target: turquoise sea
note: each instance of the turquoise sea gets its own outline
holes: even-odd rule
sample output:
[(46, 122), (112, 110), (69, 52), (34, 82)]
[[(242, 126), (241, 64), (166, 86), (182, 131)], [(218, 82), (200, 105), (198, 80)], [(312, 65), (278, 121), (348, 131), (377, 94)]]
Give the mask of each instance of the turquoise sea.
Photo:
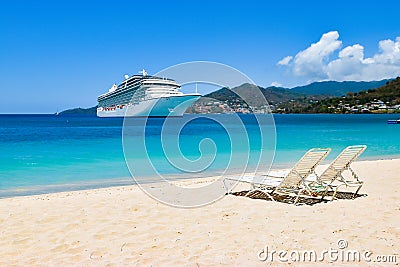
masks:
[[(85, 188), (92, 188), (133, 183), (124, 159), (122, 144), (122, 130), (123, 118), (98, 118), (94, 116), (17, 115), (0, 115), (0, 197)], [(333, 152), (326, 160), (331, 160), (344, 148), (349, 145), (365, 144), (369, 147), (360, 159), (400, 158), (400, 125), (390, 125), (385, 122), (389, 119), (398, 119), (400, 116), (395, 114), (331, 115), (302, 115), (289, 114), (285, 115), (274, 115), (276, 130), (276, 152), (272, 167), (288, 167), (296, 161), (311, 147), (331, 147)], [(204, 138), (212, 138), (221, 156), (230, 152), (229, 137), (221, 126), (209, 119), (198, 118), (194, 115), (185, 115), (183, 118), (194, 117), (193, 123), (188, 124), (180, 133), (179, 143), (182, 151), (187, 158), (196, 158), (200, 156), (198, 144)], [(148, 143), (148, 155), (156, 161), (165, 157), (159, 147), (159, 134), (164, 119), (155, 118), (148, 121), (147, 139), (152, 141)], [(249, 135), (251, 155), (260, 152), (261, 144), (258, 140), (259, 132), (253, 130), (256, 126), (253, 115), (240, 115)], [(211, 169), (217, 171), (224, 168), (226, 158), (217, 156)], [(158, 171), (173, 174), (175, 169), (160, 165)], [(137, 136), (144, 135), (139, 129)], [(230, 116), (221, 114), (211, 116)], [(250, 159), (250, 164), (257, 163)], [(207, 152), (201, 156), (207, 157)]]

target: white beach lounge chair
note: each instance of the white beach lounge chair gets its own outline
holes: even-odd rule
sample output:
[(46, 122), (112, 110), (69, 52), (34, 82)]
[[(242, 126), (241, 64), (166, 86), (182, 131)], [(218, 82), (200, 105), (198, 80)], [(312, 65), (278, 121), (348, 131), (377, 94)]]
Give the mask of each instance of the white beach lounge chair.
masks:
[[(363, 185), (363, 181), (361, 181), (355, 172), (351, 167), (351, 164), (366, 150), (367, 146), (364, 145), (347, 146), (336, 158), (321, 175), (317, 176), (317, 184), (324, 186), (329, 186), (334, 192), (332, 199), (335, 197), (337, 191), (341, 186), (352, 187), (357, 187), (357, 189), (353, 195), (353, 199), (357, 194)], [(352, 177), (351, 181), (347, 179), (343, 176), (344, 171), (349, 171)], [(309, 185), (313, 185), (312, 183)]]
[(248, 194), (249, 194), (255, 191), (262, 191), (266, 193), (269, 189), (273, 191), (277, 188), (286, 189), (289, 191), (296, 190), (300, 190), (302, 182), (310, 175), (315, 173), (315, 169), (320, 162), (324, 160), (331, 150), (330, 148), (313, 148), (306, 152), (304, 155), (296, 164), (292, 169), (286, 172), (282, 172), (281, 175), (272, 174), (272, 171), (266, 175), (255, 177), (248, 176), (236, 177), (228, 177), (223, 180), (223, 182), (228, 195), (231, 191), (232, 187), (230, 187), (228, 183), (236, 182), (247, 183), (251, 184), (251, 189)]
[[(365, 151), (366, 147), (365, 145), (358, 145), (356, 146), (350, 146), (344, 149), (339, 155), (328, 167), (324, 172), (313, 181), (302, 179), (302, 187), (299, 191), (293, 190), (297, 195), (294, 203), (296, 204), (300, 196), (321, 197), (321, 202), (331, 189), (333, 193), (330, 201), (334, 200), (338, 190), (341, 186), (352, 187), (357, 187), (356, 191), (353, 195), (353, 199), (364, 184), (359, 179), (355, 172), (350, 167), (351, 163)], [(268, 192), (262, 191), (272, 198), (270, 194), (274, 192), (279, 193), (288, 193), (288, 189), (277, 187), (276, 190), (272, 190), (268, 195)], [(342, 174), (345, 170), (349, 170), (353, 178), (352, 180), (346, 180)], [(311, 178), (316, 174), (313, 174), (308, 177)]]

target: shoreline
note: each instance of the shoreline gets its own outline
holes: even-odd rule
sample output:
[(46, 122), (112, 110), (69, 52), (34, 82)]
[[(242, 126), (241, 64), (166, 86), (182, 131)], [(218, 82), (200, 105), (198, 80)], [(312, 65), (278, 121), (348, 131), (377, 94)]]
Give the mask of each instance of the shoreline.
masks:
[[(96, 180), (84, 181), (67, 184), (58, 184), (36, 185), (4, 189), (0, 190), (0, 199), (6, 199), (8, 198), (41, 195), (52, 194), (66, 192), (71, 192), (89, 190), (127, 186), (137, 186), (136, 181), (131, 177), (120, 177), (118, 178), (102, 179)], [(376, 156), (359, 158), (356, 162), (372, 162), (381, 161), (400, 160), (400, 155), (389, 155), (387, 156), (374, 157)], [(292, 162), (290, 163), (277, 163), (276, 165), (272, 164), (271, 170), (277, 170), (290, 169), (296, 162)], [(172, 180), (174, 182), (193, 182), (198, 180), (207, 179), (217, 174), (211, 174), (206, 177), (195, 178), (191, 177)], [(322, 162), (320, 168), (325, 167), (330, 161), (330, 160)], [(155, 183), (151, 180), (151, 176), (148, 183)]]
[[(72, 192), (76, 191), (109, 188), (121, 186), (137, 186), (136, 181), (131, 177), (121, 177), (117, 178), (103, 179), (96, 180), (84, 181), (66, 184), (58, 184), (36, 185), (12, 188), (8, 189), (0, 189), (0, 199), (10, 198), (24, 196), (31, 196), (67, 192)], [(387, 156), (374, 157), (376, 156), (359, 158), (356, 162), (369, 162), (391, 160), (400, 160), (400, 155), (389, 155)], [(271, 170), (275, 170), (290, 169), (295, 163), (294, 161), (290, 163), (277, 163), (276, 165), (272, 164)], [(171, 181), (195, 181), (199, 179), (207, 179), (208, 177), (212, 177), (217, 174), (210, 173), (210, 175), (206, 177), (195, 178), (191, 177), (185, 178), (179, 178)], [(330, 160), (322, 162), (321, 166), (323, 167), (330, 162)], [(148, 183), (155, 183), (151, 180), (151, 176)]]

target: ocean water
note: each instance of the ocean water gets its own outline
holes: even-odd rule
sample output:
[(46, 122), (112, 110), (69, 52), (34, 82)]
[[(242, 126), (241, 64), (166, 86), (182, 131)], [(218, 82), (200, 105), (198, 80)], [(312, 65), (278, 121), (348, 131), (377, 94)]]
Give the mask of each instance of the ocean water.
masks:
[[(19, 194), (24, 194), (90, 187), (90, 188), (121, 184), (129, 184), (133, 182), (125, 161), (122, 140), (122, 132), (123, 118), (98, 118), (94, 116), (15, 115), (0, 115), (0, 197)], [(400, 125), (392, 125), (385, 123), (389, 119), (398, 119), (400, 116), (395, 114), (331, 115), (289, 115), (274, 115), (276, 131), (276, 149), (273, 167), (288, 167), (298, 160), (308, 149), (315, 147), (329, 147), (333, 149), (327, 160), (333, 159), (344, 148), (349, 145), (365, 144), (369, 147), (360, 159), (395, 158), (400, 156)], [(183, 119), (193, 120), (179, 131), (179, 147), (188, 161), (203, 159), (211, 164), (210, 171), (217, 172), (225, 168), (229, 161), (232, 148), (231, 142), (232, 138), (225, 128), (211, 119), (199, 117), (195, 115), (185, 115)], [(157, 118), (147, 121), (145, 140), (148, 157), (156, 164), (158, 173), (172, 175), (179, 172), (165, 157), (160, 136), (164, 120)], [(235, 154), (246, 156), (249, 150), (248, 165), (257, 166), (260, 149), (265, 149), (260, 141), (260, 132), (253, 115), (240, 115), (248, 137), (233, 137), (236, 143)], [(163, 142), (168, 144), (176, 135), (173, 124), (166, 133)], [(137, 157), (136, 169), (142, 168), (140, 162), (142, 154), (135, 154), (135, 148), (129, 147), (132, 157)], [(143, 130), (139, 128), (129, 133), (131, 138), (143, 138)], [(173, 148), (168, 157), (178, 165), (181, 159)], [(216, 115), (229, 124), (229, 115)], [(198, 146), (205, 139), (213, 140), (206, 146)], [(175, 118), (177, 125), (182, 118)], [(203, 164), (198, 160), (197, 165)]]

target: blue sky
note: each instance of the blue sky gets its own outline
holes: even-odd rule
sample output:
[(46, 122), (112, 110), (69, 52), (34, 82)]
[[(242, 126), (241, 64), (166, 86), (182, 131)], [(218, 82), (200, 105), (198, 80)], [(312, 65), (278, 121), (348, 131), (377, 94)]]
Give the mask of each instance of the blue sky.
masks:
[(371, 80), (399, 74), (400, 59), (398, 50), (400, 43), (400, 23), (398, 19), (399, 1), (238, 1), (81, 1), (10, 1), (0, 1), (0, 72), (1, 84), (0, 113), (50, 113), (72, 107), (89, 107), (95, 105), (97, 96), (105, 91), (115, 82), (121, 82), (125, 73), (134, 74), (144, 67), (151, 74), (178, 63), (200, 60), (220, 62), (231, 66), (243, 72), (259, 85), (266, 86), (273, 84), (290, 87), (318, 80)]

